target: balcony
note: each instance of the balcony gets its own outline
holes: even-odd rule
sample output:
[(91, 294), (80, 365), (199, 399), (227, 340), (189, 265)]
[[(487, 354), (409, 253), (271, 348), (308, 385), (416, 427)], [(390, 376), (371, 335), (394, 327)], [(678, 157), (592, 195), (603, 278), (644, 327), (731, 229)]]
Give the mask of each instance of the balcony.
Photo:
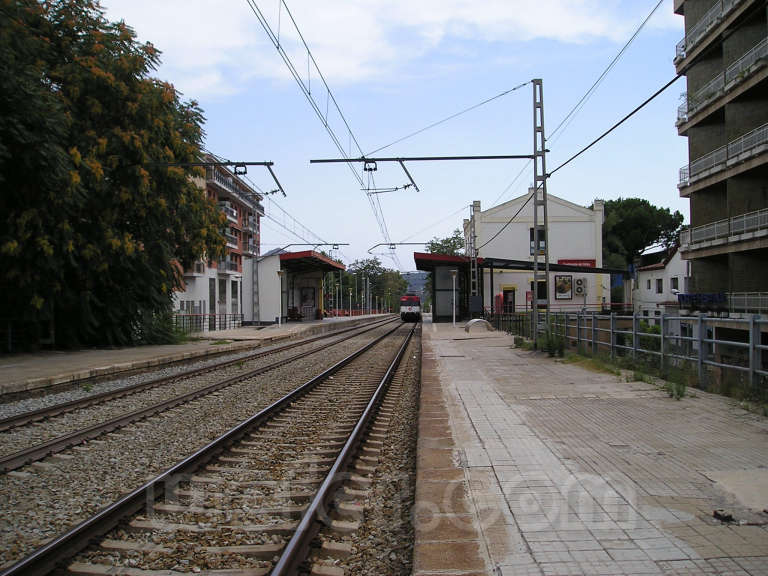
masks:
[(238, 222), (237, 215), (237, 211), (229, 203), (225, 202), (219, 202), (218, 204), (220, 211), (224, 212), (227, 217), (231, 222), (236, 223)]
[(244, 246), (246, 254), (256, 255), (256, 244), (253, 242), (249, 242)]
[(686, 58), (687, 54), (700, 42), (713, 27), (720, 23), (723, 19), (741, 0), (718, 0), (692, 28), (687, 32), (685, 36), (676, 46), (676, 54), (674, 60), (676, 66), (681, 61)]
[(214, 168), (208, 168), (206, 174), (207, 181), (215, 183), (218, 186), (242, 200), (245, 203), (252, 206), (254, 210), (263, 215), (265, 213), (263, 205), (259, 202), (260, 197), (238, 179), (225, 171)]
[(678, 189), (687, 186), (700, 179), (717, 173), (727, 168), (764, 152), (768, 143), (768, 123), (759, 127), (723, 146), (695, 160), (688, 165), (681, 168), (679, 172), (679, 180)]
[(744, 234), (760, 232), (768, 236), (768, 208), (760, 210), (684, 230), (680, 234), (680, 246), (682, 251), (694, 250), (698, 248), (709, 247), (714, 243), (723, 244), (744, 240)]
[(205, 263), (201, 261), (198, 261), (193, 263), (192, 267), (184, 271), (184, 276), (202, 276), (205, 272)]
[(252, 217), (248, 219), (246, 226), (247, 229), (255, 233), (259, 232), (258, 231), (258, 226), (256, 218)]
[(232, 273), (239, 273), (238, 263), (236, 262), (226, 260), (218, 261), (217, 269), (218, 267), (219, 272)]
[(236, 249), (239, 247), (238, 238), (234, 235), (230, 233), (225, 232), (224, 235), (226, 239), (226, 243), (228, 247)]
[(741, 84), (747, 78), (757, 69), (765, 66), (768, 53), (768, 39), (767, 37), (733, 63), (723, 72), (714, 78), (692, 96), (686, 97), (686, 101), (678, 108), (678, 125), (687, 122), (689, 118), (707, 104)]

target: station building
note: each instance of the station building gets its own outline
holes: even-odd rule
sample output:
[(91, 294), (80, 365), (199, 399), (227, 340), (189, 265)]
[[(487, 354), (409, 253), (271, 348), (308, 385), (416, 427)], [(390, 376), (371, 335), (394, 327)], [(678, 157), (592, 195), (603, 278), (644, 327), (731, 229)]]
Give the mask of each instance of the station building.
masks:
[[(556, 271), (554, 265), (590, 269), (602, 268), (602, 247), (603, 201), (595, 200), (591, 208), (585, 208), (548, 193), (549, 259), (551, 267), (549, 283), (541, 282), (537, 288), (539, 299), (544, 299), (549, 291), (551, 311), (599, 310), (610, 305), (610, 275), (597, 274), (593, 271), (575, 272)], [(481, 212), (479, 201), (474, 203), (473, 218), (479, 257), (485, 261), (482, 273), (483, 299), (486, 308), (497, 307), (500, 301), (505, 313), (520, 312), (530, 308), (530, 302), (533, 298), (533, 272), (528, 270), (494, 269), (490, 260), (514, 260), (532, 264), (535, 249), (533, 201), (528, 201), (533, 191), (527, 194)], [(538, 242), (540, 270), (544, 268), (544, 251), (547, 241), (540, 223)], [(465, 239), (469, 240), (472, 220), (464, 220)], [(539, 213), (539, 223), (543, 222), (543, 214)]]
[[(184, 290), (174, 293), (174, 309), (193, 332), (230, 328), (253, 320), (253, 276), (250, 272), (250, 262), (259, 253), (260, 233), (260, 219), (264, 214), (263, 197), (224, 166), (207, 166), (205, 178), (196, 178), (195, 181), (206, 195), (216, 203), (227, 219), (223, 234), (226, 240), (226, 254), (220, 261), (200, 259), (189, 269), (183, 271)], [(206, 156), (202, 160), (213, 162), (217, 160), (212, 156)]]
[[(528, 201), (534, 191), (527, 194), (482, 212), (479, 200), (473, 203), (472, 218), (464, 221), (465, 245), (472, 245), (470, 236), (474, 228), (474, 246), (478, 247), (477, 298), (471, 296), (471, 261), (468, 257), (420, 253), (414, 255), (417, 269), (432, 272), (433, 322), (452, 321), (454, 306), (458, 320), (485, 314), (529, 312), (533, 298), (533, 259), (535, 246), (533, 202)], [(548, 203), (550, 275), (548, 282), (541, 281), (537, 287), (539, 299), (544, 299), (548, 290), (551, 311), (600, 311), (610, 306), (610, 275), (613, 271), (602, 268), (602, 246), (603, 202), (595, 199), (592, 208), (584, 208), (549, 193)], [(540, 270), (544, 269), (544, 252), (547, 240), (540, 224), (538, 243)], [(539, 213), (539, 222), (543, 222), (543, 214)]]

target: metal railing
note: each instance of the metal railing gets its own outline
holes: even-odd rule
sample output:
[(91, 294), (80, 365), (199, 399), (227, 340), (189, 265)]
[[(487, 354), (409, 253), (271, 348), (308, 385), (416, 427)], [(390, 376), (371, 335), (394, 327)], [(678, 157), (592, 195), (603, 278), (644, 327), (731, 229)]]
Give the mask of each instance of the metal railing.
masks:
[(725, 238), (754, 231), (768, 229), (768, 208), (751, 212), (681, 231), (680, 236), (680, 245), (683, 250), (690, 249), (691, 244)]
[(218, 262), (218, 269), (223, 271), (232, 272), (238, 272), (238, 263), (231, 261), (223, 260)]
[(704, 38), (708, 32), (724, 18), (731, 10), (734, 6), (744, 0), (718, 0), (704, 15), (695, 25), (690, 28), (683, 39), (677, 43), (676, 47), (675, 64), (686, 57), (688, 52)]
[(768, 292), (735, 292), (731, 293), (727, 293), (728, 308), (731, 313), (750, 313), (759, 314), (768, 313)]
[(214, 168), (208, 168), (206, 176), (208, 181), (212, 181), (219, 186), (235, 195), (248, 205), (252, 205), (259, 213), (264, 214), (264, 206), (260, 203), (257, 194), (250, 189), (243, 187), (237, 185), (235, 177)]
[(768, 55), (768, 38), (765, 38), (729, 66), (691, 96), (686, 97), (685, 101), (678, 108), (678, 124), (684, 122), (699, 109), (709, 102), (748, 77), (747, 71), (757, 64), (761, 66), (765, 64), (765, 60)]
[[(595, 355), (604, 354), (612, 359), (623, 357), (630, 358), (637, 364), (656, 369), (663, 375), (674, 369), (694, 367), (699, 385), (706, 388), (711, 383), (721, 385), (726, 380), (741, 379), (751, 392), (764, 397), (768, 392), (768, 352), (768, 345), (762, 344), (761, 334), (768, 330), (768, 320), (754, 315), (746, 319), (712, 318), (705, 316), (666, 316), (646, 318), (637, 314), (629, 315), (589, 313), (550, 313), (550, 323), (546, 324), (546, 315), (540, 312), (538, 319), (539, 342), (545, 342), (548, 333), (556, 338), (562, 338), (566, 347), (577, 347), (580, 352)], [(528, 337), (533, 313), (508, 315), (515, 317), (494, 319), (494, 325), (512, 334)], [(728, 328), (729, 339), (716, 338), (718, 329)]]
[(220, 210), (225, 213), (227, 217), (237, 222), (237, 211), (228, 204), (224, 203), (219, 203), (218, 205)]
[(236, 248), (238, 247), (238, 237), (230, 233), (225, 232), (224, 235), (229, 246)]
[(727, 144), (716, 149), (681, 168), (679, 172), (680, 185), (689, 185), (692, 179), (703, 172), (708, 171), (719, 171), (725, 168), (728, 161), (747, 153), (753, 155), (763, 151), (760, 147), (768, 143), (768, 122)]
[(195, 333), (219, 330), (226, 330), (241, 327), (243, 322), (243, 314), (173, 314), (174, 327), (179, 331), (185, 334)]

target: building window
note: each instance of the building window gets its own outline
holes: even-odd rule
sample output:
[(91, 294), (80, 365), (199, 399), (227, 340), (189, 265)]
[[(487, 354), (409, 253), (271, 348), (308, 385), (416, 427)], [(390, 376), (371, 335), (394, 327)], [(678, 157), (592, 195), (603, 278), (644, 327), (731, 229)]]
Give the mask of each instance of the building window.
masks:
[[(538, 248), (540, 252), (546, 251), (546, 245), (545, 232), (543, 227), (539, 225), (538, 230)], [(530, 254), (533, 255), (534, 253), (534, 230), (532, 226), (529, 230)]]
[(647, 290), (651, 290), (651, 279), (647, 279), (647, 287), (646, 285)]
[(672, 277), (670, 280), (670, 286), (671, 290), (678, 290), (679, 288), (678, 277)]
[(648, 317), (649, 313), (649, 311), (647, 310), (643, 310), (643, 316)]
[(663, 293), (663, 279), (657, 279), (656, 282), (656, 293), (659, 294)]

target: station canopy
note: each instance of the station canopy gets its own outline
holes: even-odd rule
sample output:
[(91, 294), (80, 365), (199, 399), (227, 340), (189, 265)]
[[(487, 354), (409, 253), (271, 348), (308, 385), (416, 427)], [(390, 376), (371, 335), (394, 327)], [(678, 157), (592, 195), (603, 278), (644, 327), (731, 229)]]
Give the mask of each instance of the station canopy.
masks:
[(299, 252), (285, 252), (280, 254), (281, 268), (292, 273), (314, 272), (318, 271), (327, 272), (347, 269), (345, 265), (313, 250), (307, 250)]
[[(454, 266), (458, 268), (469, 267), (470, 259), (465, 256), (461, 256), (414, 252), (414, 259), (418, 270), (431, 271), (440, 266)], [(483, 269), (528, 271), (533, 270), (533, 262), (526, 260), (515, 260), (496, 258), (477, 258), (478, 267)], [(611, 274), (629, 275), (627, 270), (615, 268), (599, 268), (592, 266), (581, 266), (569, 264), (549, 263), (550, 272), (559, 272)], [(543, 270), (545, 265), (543, 259), (539, 261), (539, 269)]]

